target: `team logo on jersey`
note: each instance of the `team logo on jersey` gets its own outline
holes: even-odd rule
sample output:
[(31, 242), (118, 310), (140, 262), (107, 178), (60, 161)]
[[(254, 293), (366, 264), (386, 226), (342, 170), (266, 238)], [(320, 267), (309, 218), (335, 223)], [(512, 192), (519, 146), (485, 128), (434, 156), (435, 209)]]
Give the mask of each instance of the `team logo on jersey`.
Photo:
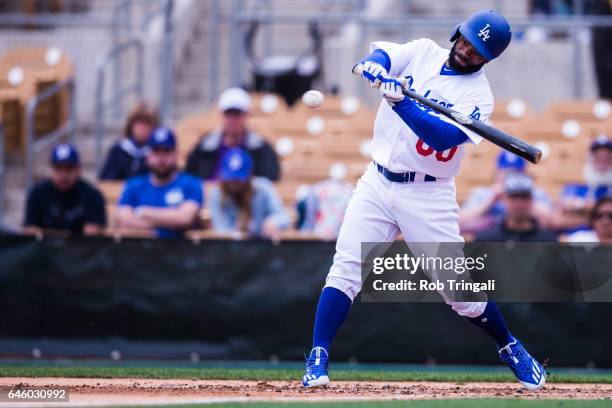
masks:
[(184, 198), (184, 196), (183, 192), (181, 188), (173, 188), (166, 193), (164, 197), (164, 202), (165, 200), (166, 205), (171, 206), (177, 205), (183, 202)]
[(241, 170), (244, 164), (243, 160), (241, 156), (236, 154), (231, 156), (229, 162), (228, 161), (228, 166), (231, 170), (236, 171)]
[(473, 111), (472, 112), (469, 116), (471, 118), (479, 121), (480, 119), (481, 113), (480, 115), (480, 110), (478, 106), (475, 106)]
[(483, 42), (486, 42), (490, 37), (490, 33), (489, 35), (490, 29), (490, 24), (486, 24), (479, 32), (478, 35), (481, 39), (482, 37)]

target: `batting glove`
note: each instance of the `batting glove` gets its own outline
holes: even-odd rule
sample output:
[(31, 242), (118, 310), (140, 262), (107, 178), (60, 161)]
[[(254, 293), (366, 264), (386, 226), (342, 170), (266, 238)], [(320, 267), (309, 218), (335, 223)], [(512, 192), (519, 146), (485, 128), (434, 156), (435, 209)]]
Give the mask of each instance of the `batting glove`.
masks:
[(401, 92), (403, 88), (401, 82), (394, 78), (388, 77), (383, 77), (379, 89), (383, 97), (391, 107), (394, 107), (396, 104), (401, 102), (406, 96)]
[(379, 88), (381, 83), (382, 78), (388, 74), (387, 70), (381, 65), (377, 63), (370, 61), (365, 61), (362, 65), (363, 69), (362, 76), (369, 82), (371, 87), (375, 88)]

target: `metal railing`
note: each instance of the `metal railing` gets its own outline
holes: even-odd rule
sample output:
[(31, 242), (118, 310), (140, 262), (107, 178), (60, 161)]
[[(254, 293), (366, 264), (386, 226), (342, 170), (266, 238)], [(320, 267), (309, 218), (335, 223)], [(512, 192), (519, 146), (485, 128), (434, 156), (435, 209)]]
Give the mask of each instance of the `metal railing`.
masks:
[[(144, 65), (144, 48), (141, 40), (137, 38), (132, 38), (112, 48), (107, 54), (100, 56), (96, 63), (96, 83), (95, 106), (96, 117), (95, 126), (95, 162), (96, 170), (99, 171), (101, 166), (102, 156), (105, 117), (108, 112), (117, 109), (121, 100), (133, 93), (138, 99), (142, 99), (143, 89)], [(104, 101), (104, 93), (106, 82), (106, 71), (108, 66), (112, 64), (122, 55), (135, 49), (136, 57), (136, 69), (135, 80), (127, 85), (113, 91), (108, 101)]]
[[(67, 136), (73, 144), (75, 140), (76, 123), (75, 104), (75, 83), (72, 77), (56, 83), (31, 98), (28, 102), (26, 108), (26, 118), (25, 122), (27, 139), (26, 156), (26, 187), (28, 188), (32, 185), (34, 156), (58, 141), (58, 140)], [(56, 129), (43, 135), (35, 135), (35, 113), (37, 108), (41, 103), (50, 98), (59, 94), (62, 90), (67, 90), (69, 95), (69, 107), (68, 116), (65, 122)]]
[[(153, 20), (158, 17), (163, 17), (163, 27), (162, 50), (159, 63), (160, 71), (159, 83), (160, 87), (160, 115), (163, 121), (167, 121), (172, 113), (173, 103), (173, 77), (174, 57), (173, 52), (174, 30), (172, 16), (174, 5), (174, 0), (139, 1), (144, 8), (141, 14), (139, 23), (135, 23), (136, 15), (135, 11), (136, 5), (136, 0), (122, 0), (114, 7), (111, 27), (112, 31), (112, 49), (119, 47), (125, 41), (124, 36), (129, 40), (143, 34)], [(123, 87), (122, 82), (126, 68), (118, 55), (113, 62), (113, 93), (118, 94)], [(114, 117), (122, 117), (124, 113), (123, 101), (118, 99)]]
[(174, 36), (174, 29), (172, 17), (174, 4), (174, 0), (167, 0), (163, 7), (164, 25), (163, 50), (161, 58), (162, 75), (161, 82), (160, 107), (160, 114), (163, 122), (167, 123), (172, 115), (173, 103), (173, 81), (174, 75), (173, 71), (174, 65), (174, 54), (173, 50)]
[(13, 13), (0, 13), (0, 27), (6, 27), (21, 28), (25, 26), (30, 27), (50, 28), (61, 27), (99, 27), (104, 28), (110, 26), (112, 22), (112, 15), (106, 14), (70, 13), (46, 13), (35, 14)]
[(208, 45), (210, 50), (210, 65), (208, 81), (210, 89), (207, 96), (206, 104), (212, 104), (219, 92), (219, 48), (220, 24), (221, 14), (219, 2), (213, 0), (211, 4), (208, 25), (208, 31), (209, 41)]
[[(123, 0), (117, 4), (113, 11), (113, 15), (111, 27), (112, 43), (113, 49), (120, 45), (124, 29), (128, 35), (131, 31), (133, 14), (133, 0)], [(119, 58), (115, 58), (113, 62), (113, 87), (114, 93), (118, 93), (122, 87), (123, 81), (123, 67)], [(122, 116), (124, 112), (123, 100), (118, 100), (115, 112), (116, 117)]]

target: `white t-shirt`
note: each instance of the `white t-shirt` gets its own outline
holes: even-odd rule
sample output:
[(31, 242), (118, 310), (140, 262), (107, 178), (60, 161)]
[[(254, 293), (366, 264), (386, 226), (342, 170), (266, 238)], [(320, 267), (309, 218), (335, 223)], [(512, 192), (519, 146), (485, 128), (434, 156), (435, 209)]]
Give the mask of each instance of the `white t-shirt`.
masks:
[[(494, 101), (489, 84), (482, 69), (474, 73), (459, 75), (443, 70), (444, 64), (449, 55), (449, 50), (442, 48), (431, 40), (423, 38), (402, 44), (381, 41), (372, 43), (369, 50), (382, 49), (389, 55), (391, 61), (390, 76), (406, 78), (410, 89), (427, 98), (475, 119), (486, 122), (492, 113)], [(454, 177), (459, 171), (461, 160), (465, 153), (462, 145), (454, 147), (443, 152), (436, 152), (416, 136), (412, 130), (392, 109), (386, 102), (382, 100), (374, 123), (372, 147), (372, 158), (378, 163), (396, 172), (419, 171), (439, 178)], [(470, 141), (476, 144), (480, 143), (482, 137), (424, 106), (416, 103), (424, 110), (458, 127), (468, 136)]]

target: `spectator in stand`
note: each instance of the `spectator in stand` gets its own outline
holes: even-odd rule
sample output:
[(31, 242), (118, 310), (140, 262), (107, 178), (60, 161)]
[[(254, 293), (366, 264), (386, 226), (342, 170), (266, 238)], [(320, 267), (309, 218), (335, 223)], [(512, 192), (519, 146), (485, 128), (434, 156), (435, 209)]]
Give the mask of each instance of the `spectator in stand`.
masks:
[[(463, 233), (478, 233), (496, 225), (503, 216), (506, 210), (505, 203), (502, 199), (504, 191), (503, 187), (505, 178), (511, 173), (525, 173), (526, 162), (521, 158), (509, 152), (503, 151), (498, 155), (496, 180), (495, 185), (488, 187), (478, 187), (473, 189), (464, 203), (460, 211), (460, 228)], [(551, 215), (552, 203), (545, 191), (536, 187), (533, 192), (534, 208), (534, 214), (541, 225), (548, 225)]]
[(589, 157), (585, 166), (584, 175), (586, 183), (593, 192), (596, 199), (606, 195), (612, 191), (612, 140), (606, 135), (600, 135), (591, 143)]
[(530, 5), (530, 14), (535, 16), (550, 15), (567, 15), (571, 14), (572, 10), (572, 0), (531, 0)]
[(144, 103), (139, 103), (134, 108), (127, 118), (123, 133), (123, 137), (114, 144), (109, 152), (105, 163), (99, 175), (99, 179), (104, 180), (125, 180), (134, 176), (145, 174), (147, 171), (145, 158), (149, 136), (159, 123), (159, 118), (156, 111)]
[(590, 225), (592, 229), (587, 231), (578, 231), (568, 236), (567, 241), (570, 242), (591, 242), (612, 243), (612, 195), (610, 196), (602, 197), (597, 201), (590, 214)]
[(506, 209), (503, 216), (496, 226), (486, 231), (476, 234), (475, 241), (484, 242), (504, 242), (508, 241), (523, 242), (555, 242), (557, 239), (554, 233), (541, 227), (537, 219), (534, 214), (535, 212), (533, 196), (534, 192), (533, 182), (530, 177), (522, 173), (509, 174), (504, 180), (502, 198)]
[(150, 137), (148, 145), (147, 162), (150, 173), (129, 179), (126, 184), (119, 201), (118, 218), (119, 227), (131, 229), (154, 230), (159, 238), (181, 238), (185, 231), (197, 226), (198, 214), (203, 202), (202, 183), (200, 179), (178, 171), (177, 166), (176, 139), (171, 129), (161, 127), (154, 130)]
[(602, 134), (592, 142), (588, 159), (584, 167), (584, 184), (569, 183), (564, 186), (558, 204), (555, 209), (554, 228), (563, 234), (570, 234), (584, 230), (589, 230), (589, 215), (594, 204), (598, 199), (612, 194), (612, 139)]
[(272, 183), (268, 179), (260, 177), (253, 177), (253, 161), (248, 152), (241, 148), (235, 147), (226, 151), (222, 157), (219, 172), (219, 185), (214, 187), (210, 193), (210, 206), (212, 226), (216, 232), (240, 232), (255, 236), (262, 236), (275, 241), (279, 240), (281, 231), (289, 227), (290, 221), (281, 201)]
[(35, 185), (28, 194), (24, 223), (26, 232), (36, 233), (45, 230), (51, 230), (68, 232), (75, 235), (96, 235), (102, 233), (106, 225), (106, 211), (104, 198), (98, 190), (81, 178), (80, 171), (80, 163), (78, 151), (69, 144), (59, 144), (51, 151), (51, 177)]
[(188, 156), (186, 171), (192, 174), (207, 180), (213, 180), (218, 178), (221, 167), (221, 159), (225, 152), (234, 147), (240, 147), (248, 151), (253, 161), (253, 174), (274, 181), (280, 180), (280, 168), (277, 154), (264, 137), (252, 131), (247, 128), (247, 120), (251, 105), (251, 98), (245, 90), (238, 88), (230, 88), (222, 93), (218, 102), (218, 108), (222, 115), (222, 127), (204, 136)]
[(298, 188), (298, 198), (296, 203), (296, 207), (298, 215), (297, 228), (303, 232), (310, 232), (324, 239), (336, 239), (339, 233), (347, 206), (355, 186), (354, 184), (345, 180), (346, 174), (346, 166), (339, 164), (331, 166), (329, 179), (311, 185)]

